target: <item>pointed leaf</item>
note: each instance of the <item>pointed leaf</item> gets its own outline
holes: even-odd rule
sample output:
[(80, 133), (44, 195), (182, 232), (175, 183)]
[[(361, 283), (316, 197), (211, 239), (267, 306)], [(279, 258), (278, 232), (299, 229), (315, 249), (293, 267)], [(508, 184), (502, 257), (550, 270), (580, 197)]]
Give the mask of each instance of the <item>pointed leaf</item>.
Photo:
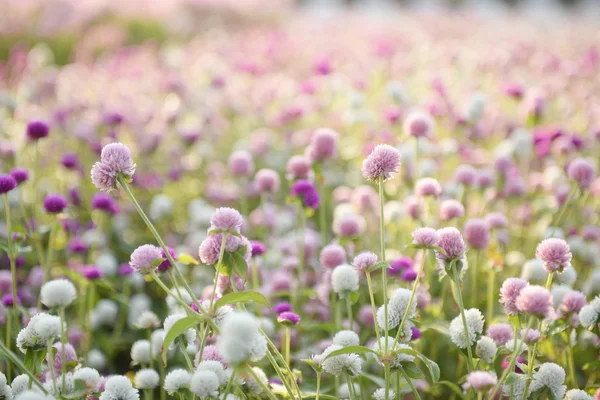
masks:
[(325, 357), (325, 359), (328, 359), (334, 356), (343, 355), (341, 354), (355, 353), (359, 354), (366, 353), (370, 353), (377, 354), (377, 352), (367, 347), (361, 346), (348, 346), (341, 349), (332, 352)]
[(229, 293), (220, 298), (215, 304), (216, 308), (229, 304), (246, 303), (252, 301), (265, 306), (269, 308), (269, 303), (267, 299), (261, 294), (257, 292), (251, 291), (245, 292), (239, 292)]
[(232, 269), (241, 279), (245, 281), (247, 278), (248, 266), (243, 256), (237, 252), (233, 252), (235, 253), (232, 253), (232, 263), (233, 261)]
[(198, 315), (199, 316), (189, 316), (181, 319), (176, 322), (167, 333), (165, 337), (161, 351), (162, 355), (162, 360), (166, 366), (166, 362), (167, 350), (171, 344), (176, 338), (187, 330), (193, 327), (201, 322), (202, 318)]
[(419, 379), (423, 377), (424, 375), (423, 373), (417, 366), (414, 362), (403, 362), (401, 367), (410, 378), (415, 379)]
[(463, 396), (463, 393), (460, 387), (455, 383), (447, 381), (439, 381), (439, 384), (446, 386), (452, 390), (453, 392), (459, 396), (459, 398)]
[(177, 261), (178, 261), (185, 265), (199, 265), (199, 262), (190, 255), (188, 254), (180, 254), (177, 259)]

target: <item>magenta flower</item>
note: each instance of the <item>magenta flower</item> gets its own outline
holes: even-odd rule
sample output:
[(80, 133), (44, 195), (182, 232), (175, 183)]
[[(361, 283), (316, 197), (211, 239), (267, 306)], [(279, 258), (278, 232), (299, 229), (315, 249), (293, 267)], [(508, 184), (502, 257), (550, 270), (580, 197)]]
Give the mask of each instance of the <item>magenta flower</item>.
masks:
[(305, 207), (312, 209), (317, 209), (320, 204), (320, 197), (318, 192), (314, 184), (306, 180), (299, 180), (293, 183), (291, 188), (290, 193), (292, 197), (301, 197), (303, 203)]
[(38, 140), (47, 137), (49, 133), (50, 128), (48, 124), (44, 121), (38, 120), (32, 120), (27, 124), (26, 133), (28, 139), (33, 140)]
[(66, 199), (62, 196), (57, 194), (50, 194), (44, 199), (43, 204), (44, 208), (47, 213), (54, 214), (60, 213), (66, 208), (68, 204)]
[(298, 324), (301, 320), (299, 315), (293, 312), (289, 311), (285, 311), (285, 312), (280, 313), (277, 319), (278, 322), (285, 326), (292, 326)]
[(10, 174), (15, 180), (18, 186), (26, 181), (27, 181), (29, 177), (29, 173), (26, 169), (22, 168), (13, 168), (15, 169), (11, 170)]
[(0, 175), (0, 194), (4, 194), (7, 193), (16, 188), (17, 184), (17, 182), (14, 178), (14, 177), (9, 174), (5, 174), (7, 175)]

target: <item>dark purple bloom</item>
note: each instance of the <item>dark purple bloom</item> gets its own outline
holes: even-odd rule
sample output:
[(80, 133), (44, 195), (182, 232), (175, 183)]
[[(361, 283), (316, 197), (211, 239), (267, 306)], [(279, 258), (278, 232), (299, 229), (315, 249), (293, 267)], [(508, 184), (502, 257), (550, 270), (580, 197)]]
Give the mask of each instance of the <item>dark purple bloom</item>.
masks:
[[(157, 271), (162, 272), (166, 271), (171, 268), (172, 268), (171, 262), (167, 259), (167, 256), (165, 252), (161, 248), (161, 254), (162, 256), (165, 260), (157, 267)], [(167, 247), (168, 250), (171, 257), (172, 257), (175, 261), (177, 257), (173, 249), (169, 247)]]
[(27, 170), (23, 168), (14, 168), (10, 173), (10, 174), (18, 184), (20, 184), (28, 180), (29, 176), (29, 174)]
[(388, 269), (388, 274), (394, 275), (399, 273), (401, 271), (407, 269), (411, 269), (413, 266), (413, 262), (411, 258), (407, 256), (401, 256), (391, 261), (390, 264), (391, 268)]
[(0, 194), (4, 194), (7, 193), (12, 190), (17, 186), (17, 182), (14, 178), (14, 177), (9, 174), (5, 174), (7, 175), (0, 175)]
[(58, 194), (50, 194), (44, 199), (43, 204), (44, 208), (46, 212), (55, 214), (63, 211), (67, 207), (67, 203), (66, 199), (62, 196)]
[(252, 242), (251, 240), (252, 252), (252, 256), (258, 256), (262, 255), (266, 252), (266, 248), (265, 244), (259, 241), (255, 240), (253, 240)]
[(119, 266), (118, 274), (121, 276), (127, 276), (132, 274), (133, 272), (133, 271), (127, 262)]
[[(12, 307), (13, 305), (13, 294), (11, 293), (9, 293), (2, 296), (2, 304), (6, 307)], [(17, 304), (20, 304), (20, 300), (18, 296), (17, 297)]]
[(47, 137), (49, 133), (49, 126), (46, 122), (38, 120), (34, 120), (29, 122), (26, 129), (26, 133), (27, 137), (31, 140), (38, 140)]
[(77, 169), (79, 165), (77, 154), (73, 153), (65, 153), (62, 158), (61, 162), (64, 167), (68, 169)]
[(81, 238), (77, 237), (73, 237), (69, 242), (68, 244), (68, 248), (69, 252), (74, 253), (84, 253), (87, 249), (87, 245)]
[(287, 311), (280, 313), (277, 319), (280, 324), (284, 325), (289, 326), (298, 324), (301, 320), (299, 315), (293, 312)]
[(92, 280), (94, 280), (99, 279), (103, 277), (103, 273), (101, 269), (96, 266), (85, 266), (81, 268), (82, 275), (83, 274), (87, 279)]
[(416, 340), (422, 337), (422, 333), (421, 332), (417, 327), (413, 326), (411, 328), (412, 333), (411, 340)]
[(401, 279), (404, 281), (411, 282), (415, 280), (417, 276), (417, 271), (412, 268), (407, 268), (402, 272)]
[(116, 201), (113, 197), (106, 193), (99, 192), (94, 195), (92, 199), (92, 209), (104, 211), (112, 215), (119, 214), (119, 207)]
[(273, 307), (273, 311), (277, 314), (283, 314), (281, 313), (292, 311), (293, 308), (291, 304), (287, 302), (279, 302)]
[(309, 208), (314, 209), (318, 208), (320, 204), (320, 197), (318, 192), (314, 184), (306, 180), (297, 180), (292, 186), (290, 192), (291, 196), (296, 197), (301, 196), (303, 201), (304, 205)]
[(81, 203), (81, 197), (78, 189), (76, 188), (71, 188), (68, 193), (70, 201), (75, 207), (78, 207)]

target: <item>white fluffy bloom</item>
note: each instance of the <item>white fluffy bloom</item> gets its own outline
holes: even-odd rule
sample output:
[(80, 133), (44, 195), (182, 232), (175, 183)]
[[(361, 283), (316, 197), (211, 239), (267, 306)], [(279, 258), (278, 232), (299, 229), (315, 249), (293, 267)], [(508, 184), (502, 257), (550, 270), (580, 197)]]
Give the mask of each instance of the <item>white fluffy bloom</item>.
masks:
[(191, 374), (187, 371), (183, 369), (175, 369), (166, 375), (163, 386), (169, 395), (172, 395), (179, 390), (186, 387), (190, 384)]
[(105, 384), (105, 391), (100, 395), (99, 400), (139, 400), (139, 393), (137, 389), (133, 388), (131, 381), (127, 377), (118, 375), (116, 376), (112, 376), (108, 378)]
[(590, 304), (583, 306), (578, 314), (580, 323), (582, 326), (589, 330), (591, 330), (598, 324), (600, 315), (600, 311), (594, 306), (600, 301), (600, 297), (596, 297)]
[(567, 400), (594, 400), (593, 397), (584, 391), (579, 389), (572, 389), (568, 391), (567, 391), (564, 399)]
[(484, 321), (484, 317), (478, 309), (473, 308), (465, 311), (465, 315), (468, 331), (468, 343), (467, 340), (467, 335), (464, 330), (464, 324), (461, 315), (459, 315), (452, 320), (449, 329), (451, 339), (453, 343), (463, 350), (467, 345), (471, 346), (476, 342), (478, 335), (480, 335), (483, 329)]
[(218, 339), (217, 344), (218, 349), (226, 362), (231, 365), (238, 365), (247, 361), (259, 361), (264, 357), (267, 351), (267, 347), (266, 340), (259, 330), (257, 321), (251, 314), (244, 312), (232, 312), (227, 315), (222, 324), (221, 333)]
[[(18, 348), (25, 354), (28, 348), (44, 348), (47, 346), (48, 334), (55, 330), (55, 320), (48, 320), (48, 324), (42, 322), (40, 328), (45, 330), (44, 335), (36, 330), (36, 325), (41, 321), (45, 320), (50, 317), (53, 317), (49, 314), (43, 313), (38, 313), (31, 318), (27, 326), (21, 330), (17, 336), (16, 343)], [(60, 324), (59, 326), (59, 335), (60, 333)]]
[(492, 362), (496, 354), (497, 350), (497, 346), (493, 339), (487, 336), (482, 336), (477, 343), (475, 352), (478, 357), (483, 360), (488, 364)]
[(1, 372), (0, 373), (0, 400), (12, 400), (13, 396), (12, 390), (10, 386), (7, 384), (7, 380), (5, 375)]
[(43, 393), (33, 390), (25, 390), (15, 397), (14, 400), (50, 400), (56, 399), (52, 396), (48, 395), (44, 395)]
[(54, 338), (59, 337), (61, 333), (61, 322), (60, 317), (41, 313), (37, 319), (32, 319), (32, 327), (39, 335), (42, 339), (47, 340)]
[(151, 359), (151, 343), (147, 340), (137, 340), (132, 345), (130, 353), (132, 361), (134, 365), (139, 364), (148, 364)]
[(214, 360), (205, 360), (200, 362), (196, 368), (196, 371), (209, 371), (215, 373), (219, 381), (219, 385), (224, 385), (228, 383), (228, 378), (225, 372), (225, 368), (221, 362)]
[(337, 333), (334, 337), (332, 341), (333, 344), (338, 345), (343, 347), (359, 345), (360, 341), (359, 336), (354, 331), (348, 330), (344, 330)]
[(101, 299), (96, 305), (92, 312), (92, 329), (96, 330), (97, 329), (103, 326), (113, 326), (118, 317), (119, 307), (115, 301), (108, 299)]
[(134, 381), (135, 386), (139, 389), (154, 389), (159, 385), (160, 381), (160, 376), (154, 369), (146, 368), (138, 371), (135, 376)]
[(214, 372), (210, 371), (196, 371), (193, 375), (190, 382), (190, 391), (195, 394), (202, 398), (212, 395), (218, 390), (219, 386), (219, 380), (217, 376)]
[(354, 376), (359, 375), (362, 371), (362, 361), (358, 354), (352, 353), (341, 354), (339, 355), (326, 358), (328, 355), (335, 351), (344, 348), (337, 345), (330, 345), (321, 355), (323, 360), (322, 365), (324, 371), (335, 376), (338, 376), (345, 373), (348, 373)]
[(72, 282), (66, 279), (55, 279), (57, 280), (48, 281), (42, 286), (40, 294), (41, 298), (41, 302), (49, 308), (57, 306), (60, 307), (65, 307), (71, 304), (77, 296), (77, 292), (75, 287)]
[[(185, 318), (185, 315), (181, 314), (173, 314), (168, 316), (165, 320), (163, 324), (165, 332), (168, 333), (175, 323), (181, 319)], [(191, 328), (187, 330), (182, 334), (177, 337), (184, 337), (187, 343), (193, 343), (195, 339), (195, 330)]]
[(106, 364), (106, 358), (104, 354), (99, 350), (95, 349), (93, 349), (89, 351), (87, 358), (87, 365), (98, 370), (101, 370), (105, 368)]
[(153, 331), (151, 335), (151, 342), (152, 354), (153, 358), (156, 358), (161, 352), (166, 334), (165, 330), (159, 329), (154, 331)]
[[(26, 374), (22, 374), (15, 377), (12, 382), (11, 385), (13, 396), (16, 396), (21, 393), (27, 391), (29, 382), (29, 378)], [(38, 389), (37, 385), (32, 385), (33, 390), (34, 390)]]
[(575, 282), (577, 279), (577, 273), (575, 269), (576, 268), (567, 268), (560, 274), (556, 274), (557, 279), (560, 283), (571, 287)]
[[(348, 384), (344, 382), (338, 389), (338, 394), (339, 398), (344, 399), (349, 399), (351, 398)], [(356, 394), (360, 399), (360, 387), (357, 383), (353, 383), (353, 387)]]
[(48, 393), (54, 395), (60, 395), (64, 396), (73, 393), (75, 389), (75, 381), (73, 373), (69, 372), (64, 375), (64, 380), (62, 375), (56, 377), (56, 391), (54, 385), (51, 379), (46, 381), (43, 386)]
[(359, 277), (358, 273), (355, 268), (347, 264), (343, 264), (336, 267), (333, 271), (331, 276), (331, 280), (332, 288), (336, 293), (340, 294), (348, 292), (354, 292), (358, 290), (359, 286)]
[[(378, 388), (373, 394), (373, 399), (376, 400), (384, 400), (385, 398), (385, 388)], [(394, 400), (396, 395), (396, 394), (393, 390), (389, 390), (389, 398), (390, 400)]]
[(536, 283), (543, 283), (546, 281), (548, 274), (543, 265), (544, 261), (536, 259), (533, 259), (528, 261), (523, 265), (521, 278), (533, 284)]
[[(388, 312), (388, 329), (393, 329), (399, 325), (403, 316), (399, 313), (397, 309), (388, 306), (387, 310)], [(385, 309), (382, 305), (377, 311), (376, 316), (379, 328), (384, 331), (385, 323)]]
[[(411, 295), (411, 291), (407, 289), (403, 288), (399, 288), (390, 296), (388, 304), (388, 308), (395, 308), (403, 316), (407, 309), (409, 304)], [(413, 301), (409, 309), (408, 318), (412, 318), (416, 312), (416, 301)]]
[(75, 371), (73, 375), (74, 379), (83, 381), (88, 389), (95, 390), (100, 380), (100, 374), (96, 369), (92, 368), (85, 367), (79, 369)]
[(253, 367), (252, 369), (254, 373), (260, 380), (263, 384), (258, 383), (252, 375), (248, 376), (248, 377), (245, 383), (248, 393), (255, 394), (259, 395), (264, 392), (263, 388), (264, 386), (268, 387), (268, 379), (266, 375), (262, 369), (258, 367)]
[(554, 397), (558, 399), (562, 399), (566, 391), (566, 386), (563, 385), (566, 375), (564, 369), (558, 365), (553, 363), (543, 363), (538, 370), (533, 373), (533, 379), (530, 386), (530, 393), (532, 393), (545, 388), (549, 389)]
[(138, 318), (135, 324), (138, 328), (145, 329), (154, 329), (160, 327), (160, 321), (157, 315), (151, 311), (146, 310), (141, 313)]
[[(560, 305), (564, 296), (565, 295), (572, 290), (568, 285), (556, 285), (552, 287), (550, 291), (553, 299), (553, 302), (554, 308), (558, 308)], [(570, 268), (564, 271), (570, 270), (573, 270), (573, 268)]]

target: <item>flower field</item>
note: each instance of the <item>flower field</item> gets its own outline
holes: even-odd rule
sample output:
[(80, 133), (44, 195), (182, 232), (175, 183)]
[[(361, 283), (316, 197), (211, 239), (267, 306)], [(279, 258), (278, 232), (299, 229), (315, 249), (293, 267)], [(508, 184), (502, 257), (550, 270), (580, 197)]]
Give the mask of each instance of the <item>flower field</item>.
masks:
[(312, 14), (287, 2), (185, 0), (146, 2), (19, 1), (7, 0), (0, 28), (0, 400), (333, 399), (365, 400), (420, 399), (600, 399), (600, 30), (583, 15), (550, 22), (517, 15), (486, 17), (467, 12), (409, 11), (378, 15), (343, 10), (332, 16)]

